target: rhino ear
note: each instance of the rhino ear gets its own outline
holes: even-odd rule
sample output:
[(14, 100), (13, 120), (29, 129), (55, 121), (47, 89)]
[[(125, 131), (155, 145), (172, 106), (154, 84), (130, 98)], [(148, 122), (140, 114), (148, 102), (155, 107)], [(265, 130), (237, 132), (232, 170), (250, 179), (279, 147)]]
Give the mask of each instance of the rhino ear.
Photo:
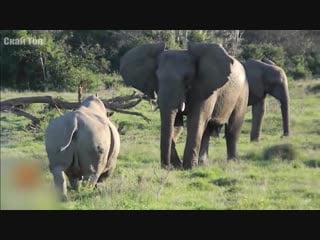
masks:
[(197, 64), (197, 81), (201, 82), (202, 90), (209, 94), (213, 91), (221, 87), (226, 83), (231, 72), (231, 68), (233, 63), (233, 59), (226, 51), (222, 46), (218, 44), (208, 43), (188, 43), (188, 50), (195, 60)]
[(164, 51), (165, 45), (164, 43), (160, 43), (156, 44), (147, 44), (140, 46), (134, 48), (130, 50), (121, 58), (120, 63), (120, 73), (125, 83), (141, 91), (148, 96), (153, 99), (155, 97), (153, 93), (158, 91), (158, 85), (156, 76), (157, 60), (158, 56)]

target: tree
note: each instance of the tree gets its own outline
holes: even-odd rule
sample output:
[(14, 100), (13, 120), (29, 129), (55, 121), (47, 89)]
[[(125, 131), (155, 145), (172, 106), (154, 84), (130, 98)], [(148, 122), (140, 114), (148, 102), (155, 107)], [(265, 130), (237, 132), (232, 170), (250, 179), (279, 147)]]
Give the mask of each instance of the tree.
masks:
[(244, 31), (242, 30), (218, 30), (216, 31), (215, 31), (218, 37), (220, 37), (221, 40), (222, 38), (222, 43), (223, 45), (229, 53), (230, 54), (234, 56), (238, 56), (240, 52), (240, 46), (242, 41), (242, 37), (244, 33)]

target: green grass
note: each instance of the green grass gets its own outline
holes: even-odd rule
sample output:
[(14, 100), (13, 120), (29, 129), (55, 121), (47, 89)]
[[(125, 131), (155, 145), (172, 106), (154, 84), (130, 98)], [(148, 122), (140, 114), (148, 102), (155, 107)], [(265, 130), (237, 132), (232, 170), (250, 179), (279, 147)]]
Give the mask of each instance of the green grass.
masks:
[[(58, 114), (54, 111), (43, 114), (43, 105), (39, 104), (29, 107), (28, 111), (44, 119), (40, 129), (30, 131), (27, 127), (29, 120), (6, 113), (1, 113), (1, 209), (320, 209), (320, 113), (319, 108), (320, 94), (318, 90), (319, 80), (293, 82), (289, 83), (291, 102), (290, 107), (292, 136), (282, 139), (281, 118), (279, 103), (271, 97), (267, 97), (265, 114), (260, 143), (250, 143), (249, 136), (251, 125), (251, 107), (248, 110), (238, 145), (240, 163), (226, 162), (226, 146), (223, 134), (218, 138), (210, 139), (209, 165), (188, 171), (177, 170), (171, 171), (160, 169), (160, 126), (159, 111), (153, 112), (150, 105), (145, 100), (132, 110), (141, 112), (151, 119), (152, 123), (147, 123), (141, 117), (117, 113), (112, 116), (112, 120), (115, 124), (124, 126), (121, 135), (121, 150), (114, 175), (106, 181), (101, 189), (94, 191), (82, 187), (80, 192), (69, 191), (69, 201), (65, 203), (57, 203), (54, 199), (52, 177), (48, 169), (48, 163), (43, 140), (43, 132), (49, 119)], [(36, 161), (41, 172), (41, 185), (32, 189), (20, 189), (14, 182), (15, 166)], [(22, 96), (48, 95), (59, 96), (71, 101), (77, 101), (76, 93), (55, 93), (23, 92), (1, 91), (1, 100)], [(131, 88), (122, 88), (114, 91), (103, 91), (98, 94), (104, 98), (133, 92)], [(181, 157), (183, 152), (186, 134), (186, 128), (177, 144), (177, 150)]]

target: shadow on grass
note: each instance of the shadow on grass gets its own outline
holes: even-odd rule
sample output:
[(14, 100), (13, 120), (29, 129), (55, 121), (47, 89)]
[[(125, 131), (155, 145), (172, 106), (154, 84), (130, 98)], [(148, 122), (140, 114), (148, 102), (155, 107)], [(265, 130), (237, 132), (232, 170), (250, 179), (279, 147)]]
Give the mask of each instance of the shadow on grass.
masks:
[(320, 168), (320, 160), (310, 159), (312, 160), (308, 160), (304, 161), (304, 163), (307, 167), (312, 168)]
[(235, 185), (237, 183), (237, 179), (231, 178), (225, 177), (227, 178), (219, 178), (211, 181), (212, 184), (222, 187), (231, 186)]
[(320, 84), (318, 84), (311, 86), (307, 86), (306, 89), (306, 93), (311, 93), (313, 94), (320, 93)]
[(279, 145), (275, 145), (265, 149), (263, 154), (263, 158), (266, 160), (270, 160), (276, 158), (278, 158), (284, 160), (292, 160), (296, 159), (298, 154), (296, 150), (292, 144), (281, 144)]
[(298, 159), (299, 155), (294, 145), (290, 144), (279, 144), (267, 147), (266, 147), (262, 149), (259, 148), (259, 149), (255, 151), (251, 151), (245, 154), (241, 157), (241, 161), (249, 161), (256, 165), (256, 166), (263, 167), (271, 165), (275, 163), (275, 161), (281, 160), (286, 161), (290, 161), (290, 162), (296, 159)]

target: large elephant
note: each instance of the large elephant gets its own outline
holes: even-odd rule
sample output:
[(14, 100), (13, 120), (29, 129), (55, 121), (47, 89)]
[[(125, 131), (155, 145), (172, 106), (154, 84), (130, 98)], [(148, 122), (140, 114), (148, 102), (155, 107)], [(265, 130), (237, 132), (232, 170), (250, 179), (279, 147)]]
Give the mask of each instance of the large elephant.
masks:
[(45, 145), (49, 161), (49, 168), (54, 178), (54, 182), (61, 198), (65, 200), (67, 196), (66, 180), (64, 174), (66, 174), (73, 189), (78, 189), (79, 179), (89, 180), (89, 186), (96, 186), (97, 182), (101, 182), (112, 173), (115, 168), (117, 158), (120, 148), (120, 140), (118, 132), (116, 128), (112, 123), (107, 116), (107, 112), (103, 103), (97, 96), (91, 96), (82, 102), (80, 108), (72, 112), (69, 112), (64, 115), (51, 120), (49, 123), (45, 133)]
[(250, 137), (251, 141), (259, 141), (259, 139), (263, 117), (265, 110), (265, 98), (267, 94), (269, 94), (279, 100), (281, 107), (282, 118), (283, 134), (285, 136), (289, 136), (290, 132), (289, 127), (289, 94), (287, 78), (284, 70), (268, 59), (264, 58), (262, 61), (250, 59), (243, 63), (246, 71), (247, 77), (249, 84), (249, 100), (248, 105), (251, 106), (252, 104), (252, 127)]
[[(203, 43), (188, 43), (188, 50), (165, 50), (165, 43), (149, 44), (136, 47), (130, 50), (121, 58), (120, 71), (125, 83), (138, 89), (153, 99), (156, 92), (161, 119), (161, 138), (160, 142), (161, 154), (161, 167), (168, 168), (172, 165), (177, 168), (191, 169), (199, 164), (206, 163), (210, 136), (213, 131), (218, 131), (226, 123), (227, 159), (237, 159), (237, 152), (236, 145), (247, 108), (248, 96), (248, 85), (244, 69), (241, 63), (227, 53), (224, 48), (217, 44)], [(175, 145), (183, 127), (183, 115), (187, 115), (187, 135), (182, 164), (175, 149)]]

